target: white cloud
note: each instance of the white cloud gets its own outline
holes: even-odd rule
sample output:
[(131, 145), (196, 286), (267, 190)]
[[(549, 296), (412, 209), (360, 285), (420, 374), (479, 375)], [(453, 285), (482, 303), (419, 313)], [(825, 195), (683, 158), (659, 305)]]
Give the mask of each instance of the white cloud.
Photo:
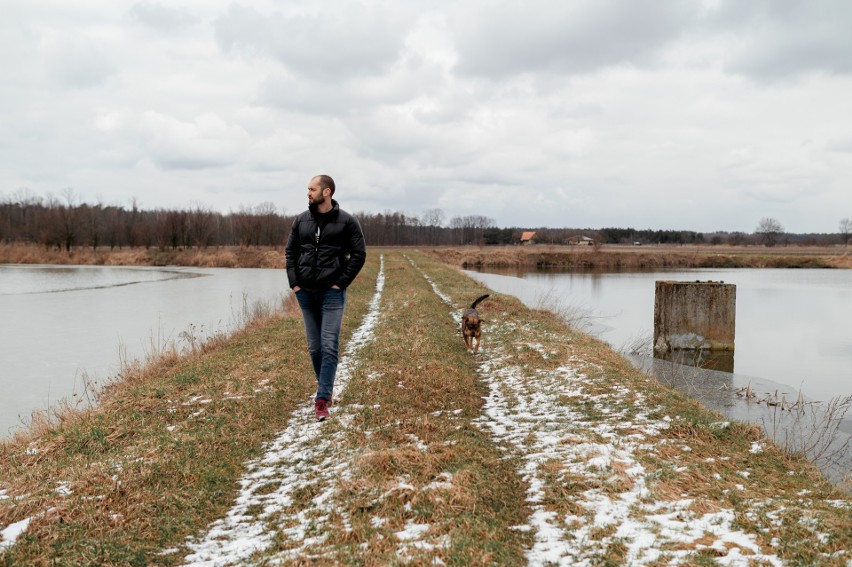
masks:
[(505, 3), (497, 10), (491, 2), (465, 2), (459, 4), (454, 19), (455, 34), (460, 56), (458, 73), (496, 77), (545, 71), (557, 73), (586, 73), (607, 66), (644, 63), (655, 59), (662, 47), (679, 36), (695, 16), (695, 3), (673, 0), (666, 0), (650, 3), (623, 2), (616, 0), (577, 0), (570, 2), (549, 2), (545, 0), (534, 0), (530, 2)]
[(286, 14), (281, 12), (263, 13), (254, 8), (234, 4), (216, 22), (216, 38), (225, 51), (237, 51), (248, 57), (256, 54), (273, 57), (293, 74), (326, 81), (329, 88), (342, 78), (354, 75), (382, 73), (396, 60), (403, 45), (400, 27), (407, 23), (395, 13), (391, 5), (364, 4), (357, 2), (345, 2), (337, 4), (324, 4), (314, 10)]
[(674, 0), (648, 4), (613, 0), (492, 4), (477, 0), (424, 5), (413, 1), (366, 0), (359, 2), (189, 0), (179, 5), (152, 0), (120, 5), (96, 0), (79, 5), (46, 0), (14, 1), (0, 22), (0, 61), (5, 79), (0, 89), (0, 193), (26, 187), (45, 195), (72, 186), (79, 194), (124, 203), (136, 195), (147, 207), (176, 206), (199, 200), (223, 211), (270, 200), (292, 211), (302, 209), (307, 178), (320, 170), (336, 176), (341, 204), (353, 210), (418, 212), (441, 206), (447, 216), (488, 215), (504, 226), (580, 225), (751, 231), (762, 216), (777, 216), (790, 231), (833, 230), (839, 217), (852, 215), (850, 140), (850, 11), (840, 0), (808, 3)]
[(776, 79), (818, 72), (849, 74), (852, 70), (852, 35), (849, 31), (852, 20), (852, 5), (841, 0), (815, 0), (808, 2), (780, 1), (776, 2), (739, 2), (732, 0), (723, 0), (709, 17), (714, 32), (739, 38), (727, 62), (727, 68), (760, 79)]
[(178, 29), (197, 22), (198, 19), (184, 9), (167, 6), (161, 3), (147, 0), (133, 4), (128, 13), (131, 18), (137, 22), (162, 32), (172, 32)]
[(234, 164), (251, 139), (242, 128), (228, 124), (216, 114), (208, 113), (198, 116), (191, 122), (183, 122), (172, 117), (149, 111), (142, 114), (136, 127), (141, 135), (142, 143), (148, 150), (148, 154), (157, 165), (165, 169), (199, 169), (223, 167)]
[(46, 73), (50, 78), (61, 86), (80, 88), (92, 87), (101, 84), (109, 77), (115, 73), (115, 68), (107, 55), (106, 45), (94, 39), (79, 35), (44, 29), (40, 47), (41, 55)]

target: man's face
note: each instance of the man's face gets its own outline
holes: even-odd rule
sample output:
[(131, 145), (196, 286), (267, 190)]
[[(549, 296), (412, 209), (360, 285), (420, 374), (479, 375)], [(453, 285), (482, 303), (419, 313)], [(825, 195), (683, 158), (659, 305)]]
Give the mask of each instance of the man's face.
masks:
[(330, 193), (330, 189), (323, 189), (320, 185), (318, 179), (312, 179), (308, 187), (308, 195), (309, 205), (321, 205), (325, 203), (328, 193)]

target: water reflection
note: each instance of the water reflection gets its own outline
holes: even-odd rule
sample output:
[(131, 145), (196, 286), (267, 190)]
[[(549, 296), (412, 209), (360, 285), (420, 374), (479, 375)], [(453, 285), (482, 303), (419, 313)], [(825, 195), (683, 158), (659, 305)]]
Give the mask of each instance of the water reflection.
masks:
[[(852, 396), (838, 396), (826, 402), (812, 401), (788, 386), (756, 377), (749, 377), (669, 360), (632, 355), (627, 358), (641, 369), (662, 383), (695, 398), (708, 408), (717, 411), (728, 418), (754, 423), (761, 426), (766, 436), (787, 450), (806, 455), (836, 484), (848, 492), (852, 492)], [(688, 363), (696, 362), (687, 358)]]
[[(852, 270), (830, 270), (741, 269), (640, 272), (588, 273), (535, 272), (509, 276), (504, 273), (466, 272), (497, 291), (514, 295), (531, 307), (546, 307), (571, 313), (575, 326), (606, 341), (616, 349), (631, 352), (641, 349), (640, 341), (652, 341), (655, 281), (659, 279), (693, 281), (697, 279), (723, 281), (737, 286), (735, 371), (750, 376), (762, 376), (801, 389), (813, 399), (827, 400), (836, 395), (852, 395), (852, 285)], [(732, 370), (729, 363), (719, 362), (718, 366), (711, 363), (712, 368)]]
[(683, 365), (702, 369), (718, 371), (728, 373), (734, 373), (734, 363), (735, 351), (684, 350), (673, 350), (665, 352), (655, 352), (654, 358)]

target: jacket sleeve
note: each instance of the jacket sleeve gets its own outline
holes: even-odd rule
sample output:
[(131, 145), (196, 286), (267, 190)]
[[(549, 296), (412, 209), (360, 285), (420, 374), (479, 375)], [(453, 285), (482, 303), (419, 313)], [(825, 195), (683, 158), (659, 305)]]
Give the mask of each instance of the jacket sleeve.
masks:
[(286, 268), (289, 285), (291, 289), (297, 284), (297, 265), (301, 247), (299, 239), (299, 217), (294, 220), (285, 248), (285, 254)]
[(336, 283), (337, 287), (344, 288), (349, 286), (363, 267), (366, 259), (366, 248), (365, 239), (360, 225), (355, 217), (350, 216), (347, 220), (346, 227), (348, 241), (347, 244), (350, 257), (342, 274)]

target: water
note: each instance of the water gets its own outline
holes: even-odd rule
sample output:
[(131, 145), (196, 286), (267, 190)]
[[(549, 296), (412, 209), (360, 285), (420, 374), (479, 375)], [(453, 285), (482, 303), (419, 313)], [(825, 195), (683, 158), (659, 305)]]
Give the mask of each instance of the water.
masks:
[[(725, 416), (761, 424), (770, 436), (793, 444), (828, 422), (836, 426), (836, 434), (826, 435), (825, 462), (810, 454), (835, 481), (852, 470), (852, 453), (846, 444), (852, 433), (852, 409), (841, 419), (830, 420), (826, 414), (827, 402), (852, 395), (852, 270), (739, 269), (735, 270), (693, 270), (673, 272), (592, 273), (531, 272), (518, 274), (466, 272), (496, 291), (516, 296), (529, 306), (556, 309), (581, 330), (603, 339), (618, 350), (629, 351), (637, 345), (644, 345), (644, 356), (631, 356), (632, 361), (665, 383), (681, 389)], [(721, 281), (737, 285), (735, 351), (727, 372), (702, 370), (650, 357), (656, 280)], [(808, 402), (806, 412), (785, 412), (765, 401), (795, 402), (800, 398)], [(757, 396), (747, 403), (742, 391), (748, 387)]]
[(737, 285), (735, 351), (733, 359), (733, 373), (760, 378), (784, 385), (787, 391), (797, 394), (800, 389), (812, 399), (825, 400), (838, 395), (852, 395), (852, 270), (775, 270), (742, 269), (738, 270), (694, 270), (679, 272), (601, 273), (530, 273), (513, 276), (478, 272), (468, 272), (493, 289), (516, 296), (529, 305), (538, 307), (540, 302), (556, 300), (564, 306), (569, 306), (583, 329), (621, 350), (636, 342), (650, 342), (653, 332), (655, 282), (662, 279), (686, 281), (722, 281)]
[(232, 331), (244, 321), (244, 307), (260, 302), (278, 305), (287, 287), (286, 271), (269, 269), (133, 268), (78, 266), (22, 266), (0, 265), (0, 432), (2, 438), (28, 418), (34, 410), (43, 410), (63, 398), (78, 399), (84, 395), (84, 376), (100, 383), (118, 373), (122, 361), (132, 361), (162, 349), (170, 343), (186, 347), (193, 340), (205, 339), (217, 333)]

